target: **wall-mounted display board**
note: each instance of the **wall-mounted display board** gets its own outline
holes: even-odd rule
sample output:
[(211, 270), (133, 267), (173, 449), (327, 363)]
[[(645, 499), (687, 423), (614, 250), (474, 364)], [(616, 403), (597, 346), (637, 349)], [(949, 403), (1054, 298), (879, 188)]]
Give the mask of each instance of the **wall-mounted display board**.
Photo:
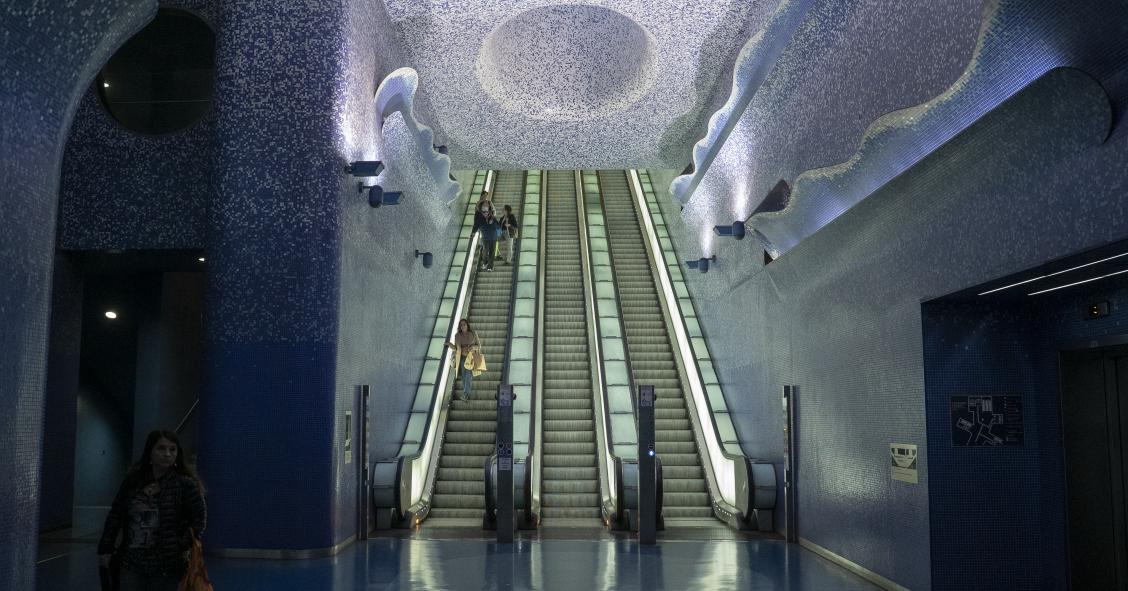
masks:
[(1002, 446), (1023, 446), (1023, 426), (1022, 397), (1006, 395), (1004, 396), (952, 396), (950, 403), (951, 428), (953, 445), (957, 447)]

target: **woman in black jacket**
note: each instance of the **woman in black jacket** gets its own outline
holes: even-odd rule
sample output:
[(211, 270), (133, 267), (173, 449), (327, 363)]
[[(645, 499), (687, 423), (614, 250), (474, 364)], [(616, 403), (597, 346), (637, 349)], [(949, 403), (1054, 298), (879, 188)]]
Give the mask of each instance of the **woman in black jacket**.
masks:
[[(176, 591), (187, 566), (187, 554), (192, 542), (192, 533), (200, 537), (206, 525), (206, 509), (201, 482), (192, 469), (184, 462), (176, 434), (168, 431), (153, 431), (148, 435), (142, 456), (127, 475), (116, 496), (106, 520), (98, 551), (103, 566), (108, 566), (115, 551), (121, 552), (121, 591)], [(120, 533), (122, 542), (117, 543)]]

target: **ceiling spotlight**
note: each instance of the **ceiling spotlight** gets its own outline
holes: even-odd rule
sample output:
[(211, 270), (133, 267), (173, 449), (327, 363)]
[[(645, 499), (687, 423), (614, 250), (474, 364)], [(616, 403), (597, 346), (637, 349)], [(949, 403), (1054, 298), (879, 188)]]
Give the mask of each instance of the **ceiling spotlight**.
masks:
[(105, 317), (112, 320), (112, 319), (116, 319), (118, 316), (116, 312), (111, 310), (104, 312)]
[(707, 273), (711, 262), (716, 262), (716, 256), (714, 255), (707, 258), (704, 257), (696, 260), (686, 261), (687, 268), (696, 269), (703, 273)]
[(374, 208), (380, 207), (382, 205), (394, 205), (399, 203), (402, 197), (402, 192), (397, 192), (385, 191), (380, 185), (366, 186), (360, 185), (358, 191), (363, 192), (367, 189), (369, 205)]
[(204, 262), (206, 261), (205, 257), (198, 257), (197, 261), (198, 260), (200, 262)]
[(105, 88), (109, 88), (110, 86), (111, 85), (107, 82), (103, 82), (103, 87)]
[(714, 229), (715, 233), (720, 236), (731, 236), (738, 240), (742, 240), (745, 236), (746, 230), (744, 222), (740, 221), (736, 221), (731, 225), (717, 225)]
[(357, 177), (369, 177), (378, 176), (383, 170), (385, 165), (380, 161), (354, 161), (347, 166), (345, 170), (347, 174)]

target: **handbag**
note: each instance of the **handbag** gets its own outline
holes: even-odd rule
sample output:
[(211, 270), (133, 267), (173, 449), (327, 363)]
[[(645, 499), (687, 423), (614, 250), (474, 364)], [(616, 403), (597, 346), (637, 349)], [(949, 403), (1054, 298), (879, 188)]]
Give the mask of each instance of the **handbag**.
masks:
[(203, 559), (202, 545), (200, 539), (191, 531), (192, 544), (189, 553), (189, 559), (188, 566), (178, 588), (178, 591), (214, 591), (206, 570)]

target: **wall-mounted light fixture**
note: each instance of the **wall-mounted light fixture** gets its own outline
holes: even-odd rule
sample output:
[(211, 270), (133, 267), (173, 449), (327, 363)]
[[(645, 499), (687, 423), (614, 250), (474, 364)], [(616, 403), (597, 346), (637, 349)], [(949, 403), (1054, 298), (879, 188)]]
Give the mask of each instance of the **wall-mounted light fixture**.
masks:
[(433, 261), (433, 254), (430, 252), (420, 252), (419, 250), (415, 250), (415, 257), (417, 258), (422, 257), (422, 263), (425, 268), (431, 268)]
[(437, 152), (441, 154), (448, 155), (450, 151), (446, 145), (433, 145), (433, 149)]
[(691, 269), (696, 269), (703, 273), (707, 273), (711, 262), (716, 262), (716, 255), (706, 258), (704, 257), (696, 260), (686, 261), (686, 265)]
[(345, 172), (355, 177), (369, 177), (378, 176), (384, 169), (384, 164), (380, 161), (354, 161), (346, 167)]
[(746, 230), (744, 222), (740, 221), (736, 221), (729, 225), (718, 225), (713, 229), (718, 236), (731, 236), (738, 240), (742, 240), (745, 236)]
[(366, 186), (361, 181), (358, 185), (358, 193), (368, 192), (368, 197), (369, 205), (374, 208), (384, 205), (394, 205), (399, 203), (402, 197), (402, 192), (395, 192), (385, 191), (380, 185)]

